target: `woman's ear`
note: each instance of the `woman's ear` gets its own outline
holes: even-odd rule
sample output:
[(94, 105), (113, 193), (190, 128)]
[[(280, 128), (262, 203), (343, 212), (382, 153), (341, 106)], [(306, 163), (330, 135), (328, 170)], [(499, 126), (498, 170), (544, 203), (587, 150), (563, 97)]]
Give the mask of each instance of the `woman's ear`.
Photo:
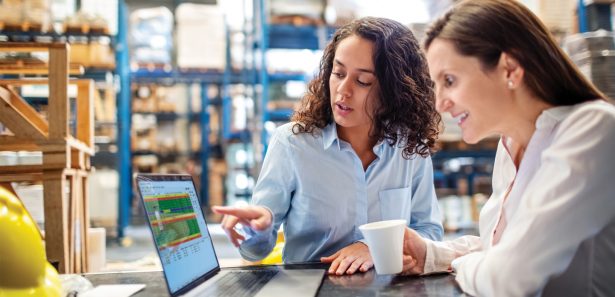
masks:
[(524, 75), (524, 70), (518, 61), (518, 60), (508, 53), (502, 52), (499, 62), (499, 67), (503, 70), (505, 82), (508, 88), (512, 90), (518, 87), (522, 83)]

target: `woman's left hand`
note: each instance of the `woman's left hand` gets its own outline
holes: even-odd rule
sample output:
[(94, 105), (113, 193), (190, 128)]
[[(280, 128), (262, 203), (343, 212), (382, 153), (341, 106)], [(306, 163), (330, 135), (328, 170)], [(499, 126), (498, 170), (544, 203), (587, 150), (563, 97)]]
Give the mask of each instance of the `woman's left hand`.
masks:
[(321, 262), (327, 263), (331, 263), (328, 273), (331, 274), (341, 275), (346, 274), (353, 274), (358, 271), (365, 272), (373, 267), (373, 262), (368, 249), (367, 245), (361, 242), (356, 242), (342, 249), (330, 256), (321, 258)]

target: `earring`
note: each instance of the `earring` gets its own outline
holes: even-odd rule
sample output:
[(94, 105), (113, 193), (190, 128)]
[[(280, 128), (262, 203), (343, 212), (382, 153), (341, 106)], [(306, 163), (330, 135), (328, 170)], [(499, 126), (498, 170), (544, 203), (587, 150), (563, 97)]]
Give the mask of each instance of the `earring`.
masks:
[(512, 80), (508, 80), (507, 85), (509, 89), (513, 89), (514, 87), (513, 81)]

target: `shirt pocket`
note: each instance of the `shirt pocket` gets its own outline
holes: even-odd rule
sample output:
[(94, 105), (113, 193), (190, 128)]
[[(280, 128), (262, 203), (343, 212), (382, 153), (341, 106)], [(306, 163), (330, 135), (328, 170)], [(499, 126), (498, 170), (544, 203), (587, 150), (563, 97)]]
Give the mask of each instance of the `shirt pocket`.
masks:
[(411, 203), (411, 187), (402, 188), (383, 190), (379, 192), (380, 207), (382, 220), (406, 219), (410, 223), (410, 217), (412, 208)]

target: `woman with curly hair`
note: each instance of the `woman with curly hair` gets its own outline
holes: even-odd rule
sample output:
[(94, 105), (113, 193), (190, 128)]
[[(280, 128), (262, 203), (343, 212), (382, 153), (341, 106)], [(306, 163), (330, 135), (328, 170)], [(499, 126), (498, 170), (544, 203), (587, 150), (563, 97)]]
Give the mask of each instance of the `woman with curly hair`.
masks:
[[(315, 261), (332, 262), (328, 273), (349, 274), (370, 269), (373, 264), (367, 247), (357, 226), (370, 222), (392, 219), (405, 219), (410, 227), (426, 238), (440, 241), (443, 231), (433, 183), (433, 175), (430, 154), (436, 139), (440, 117), (435, 108), (434, 96), (425, 61), (415, 38), (408, 28), (393, 20), (367, 17), (354, 21), (336, 31), (324, 52), (318, 76), (310, 82), (308, 91), (290, 122), (278, 128), (272, 137), (252, 199), (252, 205), (244, 208), (215, 207), (214, 211), (225, 215), (222, 226), (233, 243), (238, 246), (243, 257), (250, 260), (263, 259), (275, 245), (277, 231), (283, 222), (286, 241), (283, 257), (285, 263)], [(248, 237), (234, 229), (237, 223), (243, 224)]]

